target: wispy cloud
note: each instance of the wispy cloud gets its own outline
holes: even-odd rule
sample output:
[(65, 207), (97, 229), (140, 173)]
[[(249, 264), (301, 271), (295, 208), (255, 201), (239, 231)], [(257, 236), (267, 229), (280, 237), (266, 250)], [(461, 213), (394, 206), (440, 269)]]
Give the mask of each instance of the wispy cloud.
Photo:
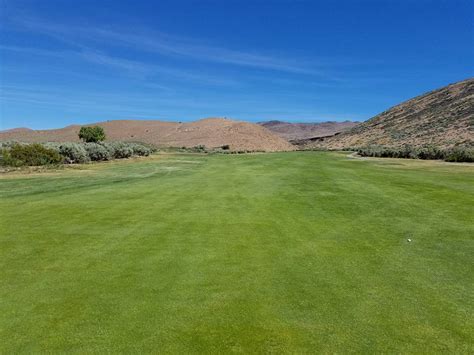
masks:
[(308, 63), (302, 64), (292, 60), (275, 58), (271, 56), (229, 49), (201, 43), (197, 40), (157, 33), (150, 33), (132, 34), (100, 29), (88, 29), (92, 35), (115, 41), (113, 43), (127, 46), (146, 51), (158, 53), (164, 55), (179, 56), (211, 62), (236, 65), (291, 72), (296, 73), (323, 75), (323, 72), (310, 67)]
[(48, 56), (62, 58), (75, 53), (74, 51), (67, 51), (49, 50), (40, 48), (24, 47), (17, 46), (5, 45), (0, 44), (0, 50), (3, 51), (11, 51), (29, 54), (35, 55)]
[(13, 51), (38, 56), (46, 56), (64, 59), (65, 60), (76, 60), (81, 59), (88, 62), (125, 72), (136, 77), (145, 78), (160, 75), (197, 83), (221, 86), (233, 86), (240, 85), (239, 81), (203, 73), (198, 73), (173, 67), (151, 64), (140, 61), (131, 60), (109, 55), (99, 51), (84, 47), (84, 46), (79, 49), (71, 50), (53, 50), (29, 47), (10, 46), (6, 45), (0, 45), (0, 51)]
[(231, 49), (206, 43), (199, 39), (176, 36), (160, 32), (145, 30), (138, 31), (134, 33), (115, 29), (87, 26), (67, 26), (30, 17), (26, 17), (15, 20), (21, 27), (50, 36), (67, 44), (86, 49), (93, 43), (101, 43), (108, 46), (119, 46), (132, 48), (138, 51), (155, 53), (166, 56), (179, 57), (207, 62), (241, 66), (318, 76), (328, 76), (327, 70), (316, 69), (313, 64), (308, 61), (277, 57), (259, 53)]
[(0, 100), (3, 102), (26, 102), (43, 106), (58, 106), (73, 109), (82, 109), (85, 107), (92, 107), (96, 110), (103, 112), (115, 113), (117, 112), (135, 114), (156, 114), (165, 108), (178, 108), (184, 105), (191, 108), (198, 109), (202, 108), (207, 109), (211, 108), (211, 103), (205, 102), (198, 100), (169, 97), (158, 97), (150, 93), (143, 95), (135, 95), (129, 94), (125, 96), (121, 93), (86, 92), (77, 90), (67, 93), (56, 88), (40, 86), (30, 86), (11, 85), (4, 86), (0, 92)]
[(98, 64), (116, 68), (123, 70), (129, 71), (138, 74), (144, 74), (150, 72), (154, 70), (153, 66), (147, 65), (143, 63), (139, 62), (116, 57), (113, 57), (97, 51), (88, 50), (84, 50), (80, 52), (81, 57), (87, 61)]

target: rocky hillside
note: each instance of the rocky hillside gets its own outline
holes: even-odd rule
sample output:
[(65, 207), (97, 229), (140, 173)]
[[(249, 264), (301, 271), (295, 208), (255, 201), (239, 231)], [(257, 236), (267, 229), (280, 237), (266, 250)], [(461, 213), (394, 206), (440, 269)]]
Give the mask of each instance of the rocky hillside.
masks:
[(357, 125), (358, 122), (347, 121), (341, 122), (336, 122), (332, 121), (316, 123), (294, 123), (279, 121), (266, 121), (260, 122), (258, 124), (270, 130), (288, 141), (305, 139), (309, 138), (329, 136), (346, 131)]
[(422, 95), (402, 103), (358, 125), (350, 130), (333, 137), (315, 140), (308, 140), (302, 146), (309, 148), (316, 147), (336, 149), (374, 145), (381, 145), (389, 147), (398, 147), (406, 144), (415, 146), (434, 145), (441, 148), (451, 147), (455, 145), (472, 145), (474, 141), (474, 77)]
[[(158, 146), (185, 147), (191, 147), (199, 145), (204, 145), (209, 148), (219, 147), (225, 145), (229, 145), (231, 150), (270, 151), (279, 151), (294, 150), (295, 147), (282, 138), (274, 134), (264, 127), (251, 123), (219, 118), (210, 118), (187, 123), (168, 122), (153, 120), (117, 120), (101, 122), (94, 124), (103, 127), (109, 140), (137, 141), (154, 144)], [(0, 132), (0, 141), (11, 140), (26, 142), (39, 142), (54, 141), (58, 142), (71, 141), (79, 141), (78, 134), (81, 125), (72, 125), (61, 129), (45, 130), (16, 129)]]

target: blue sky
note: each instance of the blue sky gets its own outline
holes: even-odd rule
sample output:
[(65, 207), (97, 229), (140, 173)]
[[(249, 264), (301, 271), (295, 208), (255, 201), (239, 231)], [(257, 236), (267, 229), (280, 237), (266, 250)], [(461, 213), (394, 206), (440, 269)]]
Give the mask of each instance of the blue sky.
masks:
[(364, 120), (404, 100), (447, 84), (474, 76), (474, 1), (457, 0), (300, 1), (296, 0), (142, 1), (0, 0), (0, 130), (14, 127), (49, 128), (114, 119), (153, 119), (185, 121), (218, 116), (254, 121), (274, 119), (302, 122), (332, 120)]

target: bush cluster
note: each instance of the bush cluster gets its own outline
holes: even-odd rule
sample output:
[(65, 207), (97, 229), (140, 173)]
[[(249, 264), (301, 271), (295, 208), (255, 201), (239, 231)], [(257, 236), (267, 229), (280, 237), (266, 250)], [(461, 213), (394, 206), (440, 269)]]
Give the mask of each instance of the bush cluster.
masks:
[(183, 146), (179, 148), (175, 148), (171, 147), (165, 148), (169, 151), (174, 151), (190, 153), (194, 153), (217, 154), (242, 154), (255, 153), (266, 152), (263, 150), (231, 150), (231, 146), (227, 144), (217, 147), (209, 148), (204, 145), (198, 145), (191, 147), (187, 147)]
[(108, 143), (107, 147), (113, 156), (113, 157), (117, 159), (128, 158), (132, 156), (133, 154), (133, 150), (132, 146), (128, 143), (118, 142), (114, 142), (109, 144)]
[(65, 162), (69, 164), (80, 163), (86, 163), (90, 161), (90, 158), (83, 144), (69, 142), (60, 144), (58, 148), (61, 155), (65, 158)]
[(444, 160), (450, 162), (474, 162), (474, 148), (472, 147), (455, 147), (451, 149), (450, 149), (445, 152)]
[[(209, 149), (204, 145), (197, 145), (195, 146), (191, 147), (181, 146), (183, 147), (176, 149), (181, 152), (194, 153), (209, 153), (210, 149)], [(169, 147), (173, 150), (177, 148), (175, 148)]]
[(109, 160), (114, 156), (110, 152), (103, 144), (94, 143), (90, 142), (92, 143), (86, 143), (84, 144), (84, 148), (90, 160), (95, 161), (104, 161)]
[(9, 149), (15, 145), (19, 144), (23, 144), (18, 142), (18, 141), (11, 140), (9, 141), (1, 141), (0, 144), (0, 150), (5, 149)]
[(368, 146), (370, 147), (358, 148), (356, 150), (359, 155), (369, 157), (379, 157), (402, 158), (432, 160), (444, 160), (450, 162), (474, 162), (474, 148), (467, 146), (460, 146), (447, 149), (442, 149), (432, 146), (417, 147), (405, 146), (398, 148), (378, 146)]
[(135, 143), (128, 143), (131, 145), (133, 152), (134, 155), (141, 156), (148, 156), (153, 152), (153, 148), (150, 147), (143, 144)]
[(0, 142), (1, 162), (4, 165), (14, 166), (33, 165), (47, 165), (63, 163), (69, 164), (86, 163), (93, 161), (107, 161), (105, 160), (128, 158), (134, 156), (148, 156), (154, 151), (154, 147), (139, 143), (120, 142), (78, 143), (71, 142), (61, 143), (51, 142), (39, 144), (32, 144), (13, 142)]
[(14, 144), (7, 148), (2, 148), (2, 164), (15, 167), (24, 166), (55, 165), (59, 164), (63, 162), (63, 158), (56, 150), (48, 148), (41, 144), (36, 143), (34, 144)]

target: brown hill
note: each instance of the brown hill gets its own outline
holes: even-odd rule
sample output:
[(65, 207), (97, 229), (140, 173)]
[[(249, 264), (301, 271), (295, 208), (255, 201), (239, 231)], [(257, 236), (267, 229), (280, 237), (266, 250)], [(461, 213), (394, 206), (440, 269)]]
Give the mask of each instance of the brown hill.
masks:
[(266, 121), (264, 122), (259, 122), (258, 124), (270, 130), (288, 141), (319, 137), (330, 136), (350, 129), (358, 124), (358, 122), (347, 121), (341, 122), (336, 122), (332, 121), (316, 123), (294, 123), (279, 121)]
[(406, 144), (415, 146), (434, 145), (443, 148), (451, 147), (458, 144), (465, 145), (474, 144), (474, 77), (470, 79), (449, 85), (440, 89), (424, 94), (402, 103), (360, 124), (348, 131), (333, 137), (317, 140), (307, 141), (301, 145), (307, 148), (318, 147), (336, 149), (374, 145), (381, 145), (389, 147), (398, 147)]
[(23, 127), (17, 127), (19, 128), (14, 128), (2, 131), (0, 131), (1, 132), (20, 133), (22, 132), (26, 132), (33, 131), (29, 128)]
[[(116, 120), (96, 123), (90, 125), (97, 125), (103, 127), (107, 136), (107, 140), (139, 141), (154, 144), (158, 146), (185, 147), (190, 147), (201, 145), (211, 148), (229, 145), (231, 150), (276, 151), (295, 150), (294, 146), (263, 127), (251, 123), (219, 118), (210, 118), (187, 123), (168, 122), (153, 120)], [(0, 132), (0, 141), (11, 140), (26, 142), (41, 142), (54, 141), (58, 142), (73, 141), (79, 141), (78, 134), (81, 125), (72, 125), (60, 129), (44, 130), (12, 130)]]

